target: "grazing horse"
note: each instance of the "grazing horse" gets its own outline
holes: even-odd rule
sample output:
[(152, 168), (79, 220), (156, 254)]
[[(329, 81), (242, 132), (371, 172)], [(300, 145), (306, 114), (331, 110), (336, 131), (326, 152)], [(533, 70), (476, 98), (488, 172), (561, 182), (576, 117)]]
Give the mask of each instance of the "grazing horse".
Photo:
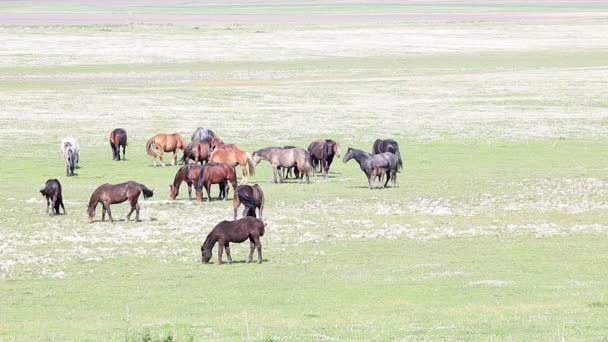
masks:
[(363, 151), (349, 147), (348, 150), (343, 159), (344, 164), (351, 159), (355, 159), (359, 164), (361, 169), (367, 176), (370, 190), (372, 187), (372, 182), (373, 178), (382, 174), (383, 173), (387, 173), (387, 180), (383, 187), (386, 187), (392, 176), (393, 178), (393, 188), (396, 184), (396, 175), (399, 169), (398, 156), (392, 153), (388, 152), (373, 155)]
[(63, 139), (61, 143), (61, 151), (63, 152), (66, 145), (67, 144), (71, 145), (72, 146), (75, 159), (74, 162), (74, 168), (78, 169), (79, 167), (80, 169), (79, 162), (79, 150), (80, 150), (78, 142), (73, 136), (68, 136)]
[(313, 170), (309, 153), (305, 150), (301, 148), (283, 148), (269, 147), (254, 152), (253, 159), (256, 166), (262, 159), (267, 161), (273, 166), (273, 180), (275, 183), (279, 182), (283, 183), (283, 177), (279, 171), (279, 167), (283, 168), (296, 167), (301, 175), (306, 177), (307, 183), (310, 183), (309, 176), (310, 171)]
[(185, 140), (177, 132), (172, 134), (158, 134), (153, 137), (147, 141), (146, 148), (147, 153), (152, 157), (154, 162), (154, 166), (156, 166), (156, 159), (159, 159), (163, 168), (165, 165), (163, 159), (163, 154), (166, 152), (173, 152), (172, 163), (174, 167), (177, 163), (177, 150), (182, 150), (183, 151), (186, 146)]
[(203, 186), (208, 194), (208, 201), (211, 201), (210, 192), (211, 184), (220, 184), (220, 194), (219, 198), (226, 200), (228, 195), (229, 189), (226, 183), (228, 180), (235, 190), (237, 186), (236, 181), (236, 175), (234, 167), (223, 163), (215, 163), (211, 162), (204, 165), (196, 182), (195, 189), (198, 202), (202, 202), (204, 198), (203, 193)]
[(124, 129), (120, 128), (116, 128), (111, 132), (109, 141), (113, 152), (113, 160), (121, 161), (120, 154), (120, 148), (122, 145), (123, 160), (126, 160), (125, 155), (125, 151), (127, 144), (127, 133)]
[(398, 156), (399, 167), (402, 168), (403, 166), (398, 143), (392, 139), (386, 139), (384, 140), (378, 139), (373, 143), (372, 154), (378, 154), (388, 152), (390, 152)]
[(63, 155), (66, 172), (66, 176), (74, 176), (74, 171), (76, 163), (76, 158), (77, 152), (76, 154), (76, 149), (72, 144), (71, 142), (65, 142), (63, 146)]
[(220, 149), (238, 149), (237, 145), (235, 144), (225, 144), (221, 139), (219, 136), (215, 136), (211, 139), (210, 146), (212, 151), (214, 151)]
[(193, 142), (209, 142), (215, 135), (215, 134), (212, 130), (201, 127), (198, 127), (192, 135), (191, 140)]
[(193, 160), (195, 164), (199, 162), (202, 164), (208, 162), (210, 154), (210, 148), (208, 143), (202, 142), (204, 143), (196, 142), (190, 142), (184, 150), (183, 156), (181, 160), (185, 165), (191, 160)]
[(189, 200), (192, 200), (191, 192), (193, 183), (196, 187), (196, 181), (197, 181), (203, 166), (199, 165), (187, 164), (179, 169), (175, 176), (173, 184), (170, 185), (170, 199), (175, 200), (179, 193), (179, 189), (181, 185), (181, 183), (185, 181), (188, 187)]
[(230, 242), (239, 243), (243, 242), (248, 239), (250, 240), (250, 252), (247, 263), (251, 263), (255, 248), (258, 252), (258, 263), (262, 263), (263, 260), (262, 255), (260, 237), (264, 235), (266, 225), (259, 219), (252, 217), (247, 217), (233, 221), (223, 221), (216, 225), (212, 231), (208, 235), (205, 241), (201, 247), (202, 263), (207, 264), (212, 257), (212, 250), (215, 244), (218, 243), (218, 264), (222, 264), (222, 254), (225, 247), (228, 263), (232, 263), (229, 245)]
[(233, 198), (234, 216), (234, 220), (238, 219), (237, 218), (237, 210), (241, 203), (244, 205), (245, 209), (243, 212), (243, 217), (249, 216), (256, 217), (256, 208), (260, 209), (259, 210), (260, 219), (262, 219), (262, 214), (264, 206), (264, 194), (261, 188), (258, 184), (252, 186), (246, 185), (239, 185), (235, 191), (235, 195)]
[(91, 196), (88, 206), (88, 217), (90, 222), (92, 222), (95, 215), (97, 205), (101, 202), (103, 207), (102, 212), (102, 221), (104, 221), (106, 212), (108, 214), (110, 222), (113, 222), (110, 207), (111, 204), (121, 203), (128, 200), (130, 204), (131, 208), (127, 216), (127, 222), (128, 222), (133, 211), (136, 211), (136, 221), (139, 222), (139, 215), (140, 207), (137, 200), (142, 192), (145, 199), (153, 196), (153, 190), (148, 189), (145, 185), (131, 181), (127, 182), (113, 185), (114, 184), (104, 184), (98, 187)]
[(237, 148), (232, 149), (220, 149), (212, 152), (210, 159), (210, 162), (224, 163), (234, 167), (237, 165), (239, 165), (242, 171), (243, 177), (240, 184), (247, 184), (250, 174), (253, 175), (255, 174), (255, 165), (250, 154)]
[(60, 214), (59, 208), (62, 207), (64, 216), (66, 213), (62, 198), (62, 188), (60, 182), (56, 179), (50, 179), (46, 181), (45, 188), (40, 190), (40, 192), (46, 199), (47, 203), (46, 212), (51, 215)]
[(311, 156), (313, 167), (315, 168), (319, 165), (319, 172), (324, 172), (324, 177), (328, 178), (329, 169), (332, 162), (333, 162), (334, 156), (340, 157), (340, 145), (335, 141), (330, 139), (321, 140), (313, 141), (308, 147), (308, 151)]

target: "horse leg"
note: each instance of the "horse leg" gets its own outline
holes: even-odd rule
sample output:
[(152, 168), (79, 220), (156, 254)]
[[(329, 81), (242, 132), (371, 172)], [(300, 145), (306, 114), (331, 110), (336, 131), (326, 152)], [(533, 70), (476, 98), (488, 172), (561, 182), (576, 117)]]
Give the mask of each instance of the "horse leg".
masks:
[(55, 209), (56, 199), (53, 197), (50, 202), (51, 202), (50, 213), (51, 216), (54, 216), (55, 214)]
[(223, 264), (222, 257), (224, 246), (224, 244), (220, 242), (218, 248), (218, 265), (219, 265)]
[(212, 201), (211, 200), (210, 191), (211, 187), (211, 183), (210, 182), (207, 184), (205, 184), (205, 188), (208, 196), (208, 202)]
[(172, 160), (171, 166), (172, 164), (172, 166), (176, 166), (177, 164), (177, 148), (173, 153)]
[(63, 201), (62, 202), (61, 200), (60, 205), (63, 210), (64, 215), (65, 215), (67, 214), (65, 209)]
[(160, 161), (162, 167), (165, 167), (165, 164), (163, 158), (163, 154), (165, 153), (161, 152), (158, 156), (158, 158)]
[(134, 212), (137, 204), (136, 200), (138, 199), (136, 198), (135, 197), (135, 202), (132, 200), (130, 200), (130, 205), (131, 207), (129, 212), (127, 216), (127, 222), (129, 222), (131, 214)]
[(230, 252), (229, 244), (230, 243), (226, 242), (225, 247), (226, 254), (228, 259), (228, 263), (231, 264), (232, 264), (233, 261), (232, 260)]
[(257, 249), (258, 253), (258, 263), (261, 264), (263, 260), (262, 255), (262, 247), (259, 236), (255, 236), (254, 239), (255, 245)]
[(250, 238), (250, 251), (249, 256), (247, 262), (247, 263), (251, 263), (252, 261), (253, 256), (255, 248), (255, 244), (253, 238)]
[(104, 222), (105, 221), (106, 209), (104, 204), (102, 204), (102, 222)]
[(126, 160), (126, 145), (124, 145), (122, 146), (123, 154), (123, 161)]
[(192, 198), (191, 193), (192, 189), (192, 185), (191, 184), (187, 184), (188, 185), (188, 189), (189, 199), (191, 202)]
[(110, 207), (110, 203), (105, 204), (104, 202), (104, 206), (106, 206), (106, 210), (110, 221), (111, 222), (113, 223), (113, 219), (111, 213)]
[(240, 200), (237, 194), (236, 196), (236, 193), (233, 199), (234, 218), (235, 221), (237, 218), (237, 214), (238, 208), (240, 204)]
[(391, 177), (390, 172), (391, 171), (387, 172), (386, 173), (386, 177), (387, 177), (383, 187), (386, 188), (388, 184)]
[(116, 160), (116, 145), (112, 142), (110, 142), (110, 143), (112, 150), (113, 156), (113, 160)]
[(260, 220), (262, 220), (263, 204), (263, 202), (259, 207)]
[(46, 213), (49, 213), (50, 203), (51, 202), (49, 197), (48, 196), (44, 196), (46, 197), (47, 206), (46, 207)]
[(324, 159), (322, 162), (323, 163), (323, 167), (324, 177), (327, 178), (328, 178), (329, 168), (328, 161)]

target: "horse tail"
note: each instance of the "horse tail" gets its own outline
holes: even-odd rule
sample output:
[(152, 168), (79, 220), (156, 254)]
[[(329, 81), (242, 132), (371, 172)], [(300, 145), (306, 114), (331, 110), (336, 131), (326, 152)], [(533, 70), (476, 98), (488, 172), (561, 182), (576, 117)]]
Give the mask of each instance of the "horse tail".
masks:
[(40, 190), (40, 193), (44, 196), (49, 196), (49, 192), (47, 187), (44, 187), (46, 188)]
[(312, 157), (313, 156), (309, 153), (306, 153), (306, 156), (308, 164), (308, 170), (309, 172), (312, 168), (313, 176), (316, 177), (316, 169), (313, 164)]
[(149, 198), (153, 196), (153, 190), (148, 189), (145, 185), (137, 183), (144, 196), (144, 200), (145, 199)]
[(245, 216), (248, 217), (252, 217), (257, 218), (256, 214), (256, 210), (255, 207), (247, 207), (246, 214)]
[(249, 174), (252, 175), (256, 174), (255, 173), (255, 165), (251, 155), (247, 152), (245, 152), (247, 157), (247, 162), (249, 170)]
[(203, 188), (205, 180), (205, 175), (204, 175), (206, 167), (202, 167), (198, 178), (195, 185), (195, 190), (196, 192), (203, 191)]
[(263, 223), (262, 221), (262, 227), (260, 231), (260, 236), (263, 236), (265, 232), (266, 223)]
[[(239, 187), (236, 191), (236, 193), (241, 202), (245, 207), (250, 208), (248, 209), (253, 208), (255, 213), (255, 207), (259, 206), (259, 201), (251, 194), (247, 193), (246, 188), (242, 187)], [(246, 216), (250, 216), (252, 215), (248, 215)]]
[(147, 141), (146, 148), (147, 153), (151, 156), (156, 157), (156, 154), (152, 152), (152, 148), (157, 149), (155, 144), (154, 142), (154, 138), (152, 138)]
[(403, 164), (400, 152), (398, 145), (397, 144), (395, 151), (396, 156), (397, 154), (398, 160), (398, 170), (403, 169)]
[[(182, 157), (180, 161), (180, 162), (187, 165), (188, 164), (188, 160), (190, 155), (192, 151), (192, 149), (189, 144), (184, 150), (183, 155), (182, 153)], [(196, 161), (195, 162), (196, 164)]]
[(72, 148), (71, 147), (68, 151), (68, 155), (70, 170), (73, 170), (75, 167), (75, 157), (74, 152)]

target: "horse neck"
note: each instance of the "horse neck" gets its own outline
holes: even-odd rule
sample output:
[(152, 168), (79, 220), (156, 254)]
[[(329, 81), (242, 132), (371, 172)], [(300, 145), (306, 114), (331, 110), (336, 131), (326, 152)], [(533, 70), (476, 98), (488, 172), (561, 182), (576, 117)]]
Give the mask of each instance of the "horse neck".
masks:
[(203, 250), (211, 250), (214, 246), (217, 241), (217, 240), (215, 237), (215, 236), (212, 231), (207, 237), (203, 245)]
[(176, 188), (179, 188), (179, 184), (180, 186), (182, 182), (185, 179), (188, 172), (189, 172), (186, 167), (176, 174), (173, 184)]
[(353, 149), (351, 154), (353, 159), (354, 159), (360, 164), (366, 159), (369, 157), (368, 154), (360, 150)]
[(97, 194), (93, 194), (89, 202), (88, 207), (89, 208), (96, 208), (99, 202), (100, 202), (99, 198), (100, 197), (95, 195)]

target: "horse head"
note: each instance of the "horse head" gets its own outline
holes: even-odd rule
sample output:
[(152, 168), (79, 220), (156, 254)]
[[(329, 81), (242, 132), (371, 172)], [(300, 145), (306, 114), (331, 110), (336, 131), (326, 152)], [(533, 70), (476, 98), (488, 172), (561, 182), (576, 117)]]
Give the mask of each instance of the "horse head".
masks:
[(350, 147), (349, 147), (346, 154), (344, 155), (343, 162), (345, 163), (352, 159), (353, 155), (353, 149)]
[(341, 157), (340, 144), (338, 142), (334, 142), (333, 147), (334, 155), (335, 153), (337, 157)]
[(177, 187), (172, 184), (168, 186), (170, 186), (170, 198), (171, 200), (175, 200), (178, 194), (178, 187)]

